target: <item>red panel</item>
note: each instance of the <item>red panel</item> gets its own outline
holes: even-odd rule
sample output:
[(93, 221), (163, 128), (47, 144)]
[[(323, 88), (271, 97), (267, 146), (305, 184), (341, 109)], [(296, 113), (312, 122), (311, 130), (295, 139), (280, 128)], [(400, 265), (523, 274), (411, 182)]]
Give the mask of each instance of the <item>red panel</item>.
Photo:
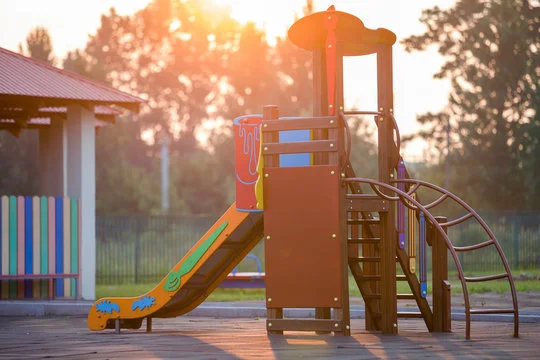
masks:
[(339, 192), (340, 181), (338, 168), (334, 166), (311, 166), (307, 167), (273, 168), (265, 169), (264, 193), (265, 211), (265, 236), (267, 300), (267, 307), (341, 307), (342, 281), (340, 267), (341, 260), (345, 261), (340, 245)]
[(260, 149), (260, 125), (263, 118), (259, 115), (249, 115), (237, 118), (233, 121), (235, 134), (236, 150), (236, 204), (237, 210), (244, 211), (256, 211), (255, 184), (258, 177), (257, 166)]

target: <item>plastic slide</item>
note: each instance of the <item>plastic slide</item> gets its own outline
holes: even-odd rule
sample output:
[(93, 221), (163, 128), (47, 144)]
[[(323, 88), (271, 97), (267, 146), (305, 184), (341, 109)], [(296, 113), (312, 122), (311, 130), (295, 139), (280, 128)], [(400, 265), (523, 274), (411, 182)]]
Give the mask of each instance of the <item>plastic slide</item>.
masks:
[(233, 204), (156, 287), (144, 295), (137, 297), (113, 298), (103, 298), (94, 303), (88, 315), (88, 326), (90, 330), (116, 329), (118, 319), (120, 328), (139, 329), (144, 318), (157, 318), (175, 317), (191, 311), (204, 301), (207, 297), (238, 264), (262, 238), (263, 232), (263, 212), (239, 212)]

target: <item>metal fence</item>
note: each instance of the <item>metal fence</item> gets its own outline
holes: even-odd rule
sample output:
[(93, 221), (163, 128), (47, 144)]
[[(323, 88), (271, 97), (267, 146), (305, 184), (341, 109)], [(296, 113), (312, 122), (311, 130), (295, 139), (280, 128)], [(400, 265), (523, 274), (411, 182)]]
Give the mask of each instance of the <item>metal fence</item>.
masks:
[[(98, 284), (117, 284), (154, 283), (162, 279), (170, 270), (189, 250), (212, 225), (219, 216), (196, 217), (192, 216), (135, 216), (97, 215), (97, 260), (96, 280)], [(540, 212), (506, 212), (502, 213), (480, 213), (494, 232), (513, 270), (517, 270), (536, 268), (540, 267)], [(495, 251), (489, 247), (484, 250), (469, 252), (465, 254), (460, 253), (460, 260), (467, 271), (495, 271), (500, 268), (501, 263)], [(460, 246), (485, 241), (485, 233), (481, 232), (478, 226), (466, 222), (449, 234), (454, 244)], [(239, 271), (256, 271), (256, 264), (248, 259), (239, 264)], [(252, 251), (261, 261), (264, 271), (264, 248), (262, 240)]]
[[(162, 279), (171, 269), (191, 248), (210, 227), (217, 220), (218, 216), (140, 216), (118, 215), (97, 215), (96, 222), (96, 283), (101, 284), (119, 284), (154, 283)], [(256, 265), (245, 260), (239, 267), (239, 271), (248, 270), (255, 271)], [(252, 252), (264, 261), (262, 246), (258, 245)]]
[[(540, 212), (478, 212), (491, 229), (502, 248), (512, 270), (516, 271), (525, 269), (537, 269), (540, 265)], [(493, 246), (467, 253), (459, 253), (460, 261), (465, 269), (471, 269), (481, 271), (496, 270), (501, 268), (499, 258)], [(464, 246), (489, 240), (485, 237), (486, 233), (481, 230), (480, 226), (467, 221), (449, 234), (456, 246)]]

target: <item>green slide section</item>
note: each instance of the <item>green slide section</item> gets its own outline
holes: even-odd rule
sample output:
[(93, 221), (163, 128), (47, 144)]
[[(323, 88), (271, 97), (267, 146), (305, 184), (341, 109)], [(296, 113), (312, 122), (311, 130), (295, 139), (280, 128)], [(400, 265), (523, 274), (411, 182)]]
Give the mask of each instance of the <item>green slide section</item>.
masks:
[(181, 283), (181, 277), (190, 272), (197, 263), (219, 236), (227, 226), (229, 222), (224, 222), (196, 249), (193, 252), (181, 265), (179, 270), (176, 272), (171, 272), (168, 276), (166, 283), (164, 285), (164, 289), (168, 291), (175, 291), (180, 287)]

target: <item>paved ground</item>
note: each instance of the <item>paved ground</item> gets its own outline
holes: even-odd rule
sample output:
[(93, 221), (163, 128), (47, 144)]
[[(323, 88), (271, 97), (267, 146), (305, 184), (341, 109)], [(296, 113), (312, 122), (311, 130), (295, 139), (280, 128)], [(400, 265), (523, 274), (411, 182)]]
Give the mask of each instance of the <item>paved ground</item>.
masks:
[(402, 358), (411, 359), (427, 358), (434, 359), (484, 359), (488, 358), (507, 359), (537, 359), (540, 351), (540, 323), (522, 324), (520, 338), (512, 338), (512, 323), (474, 322), (472, 329), (473, 340), (464, 340), (464, 322), (453, 322), (453, 333), (429, 334), (420, 320), (400, 320), (400, 336), (386, 336), (364, 331), (363, 319), (352, 320), (352, 337), (338, 337), (308, 333), (287, 333), (283, 336), (265, 334), (265, 319), (227, 319), (200, 317), (182, 317), (174, 319), (154, 319), (152, 333), (146, 333), (142, 330), (133, 331), (123, 330), (121, 334), (115, 334), (111, 331), (103, 332), (90, 332), (86, 327), (86, 319), (82, 317), (58, 317), (0, 317), (0, 359), (147, 359), (151, 358), (222, 359), (299, 359), (364, 359), (379, 358), (398, 359)]
[[(487, 358), (508, 359), (540, 359), (540, 293), (520, 293), (518, 297), (520, 308), (520, 338), (512, 338), (513, 325), (510, 318), (489, 318), (484, 315), (481, 321), (472, 321), (472, 340), (466, 341), (462, 312), (462, 297), (453, 296), (453, 332), (444, 334), (429, 334), (421, 320), (399, 320), (399, 336), (387, 336), (364, 331), (364, 320), (360, 318), (353, 319), (351, 323), (353, 333), (351, 337), (320, 336), (310, 333), (288, 333), (284, 336), (275, 335), (267, 336), (265, 329), (265, 311), (263, 302), (205, 303), (187, 316), (174, 319), (154, 319), (152, 332), (122, 330), (122, 334), (115, 334), (111, 331), (93, 333), (87, 329), (85, 316), (62, 316), (62, 314), (86, 314), (91, 302), (24, 302), (24, 307), (17, 303), (0, 302), (0, 359), (146, 359), (150, 358), (225, 359), (239, 358), (244, 359), (260, 358), (295, 359), (299, 358), (318, 359), (424, 358), (443, 359)], [(510, 302), (507, 294), (474, 294), (472, 301), (474, 307), (507, 307)], [(361, 299), (352, 299), (352, 312), (364, 317)], [(39, 316), (27, 317), (13, 316), (17, 310), (24, 314), (41, 314), (54, 313), (60, 316)], [(412, 308), (413, 304), (401, 301), (399, 307)], [(292, 312), (290, 316), (302, 316), (301, 312)]]

